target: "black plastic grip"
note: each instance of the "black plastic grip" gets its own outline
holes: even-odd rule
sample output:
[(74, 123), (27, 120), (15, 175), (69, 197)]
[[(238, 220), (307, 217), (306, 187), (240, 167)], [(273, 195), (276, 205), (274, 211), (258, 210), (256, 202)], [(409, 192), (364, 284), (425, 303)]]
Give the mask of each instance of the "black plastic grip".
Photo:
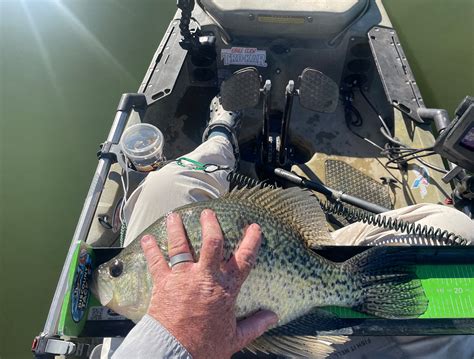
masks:
[(117, 108), (117, 111), (127, 112), (131, 110), (133, 108), (137, 108), (142, 109), (146, 107), (147, 103), (145, 94), (141, 93), (126, 93), (122, 95)]

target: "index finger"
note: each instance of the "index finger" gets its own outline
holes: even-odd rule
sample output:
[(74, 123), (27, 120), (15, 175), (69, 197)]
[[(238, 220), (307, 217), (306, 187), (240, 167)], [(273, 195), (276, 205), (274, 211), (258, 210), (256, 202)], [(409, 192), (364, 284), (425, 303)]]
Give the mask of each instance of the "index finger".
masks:
[(257, 224), (252, 224), (247, 229), (243, 239), (239, 247), (226, 265), (226, 270), (230, 273), (238, 273), (238, 287), (240, 287), (245, 280), (255, 264), (261, 243), (262, 234), (260, 226)]

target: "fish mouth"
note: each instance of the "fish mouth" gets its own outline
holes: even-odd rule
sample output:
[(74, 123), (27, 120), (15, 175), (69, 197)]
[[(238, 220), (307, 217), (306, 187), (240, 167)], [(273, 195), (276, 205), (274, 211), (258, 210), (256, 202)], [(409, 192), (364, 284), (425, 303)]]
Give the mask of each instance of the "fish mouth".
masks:
[(93, 274), (90, 287), (92, 293), (100, 302), (103, 306), (107, 306), (111, 302), (113, 298), (113, 290), (111, 285), (108, 281), (104, 280), (101, 274), (100, 269), (96, 269)]

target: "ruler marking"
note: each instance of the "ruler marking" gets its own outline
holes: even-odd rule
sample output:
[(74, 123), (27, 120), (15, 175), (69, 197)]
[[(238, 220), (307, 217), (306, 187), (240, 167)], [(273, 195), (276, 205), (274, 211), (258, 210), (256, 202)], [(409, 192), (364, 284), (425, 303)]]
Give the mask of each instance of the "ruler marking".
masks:
[[(445, 302), (446, 296), (447, 294), (445, 290), (443, 293), (442, 299), (443, 311), (445, 314), (446, 312), (446, 306)], [(445, 284), (443, 282), (443, 279), (441, 279), (441, 284)]]
[[(453, 316), (453, 315), (456, 311), (455, 304), (454, 306), (455, 302), (453, 301), (454, 291), (455, 291), (454, 287), (450, 286), (451, 288), (451, 292), (448, 298), (449, 298), (449, 302), (451, 306), (451, 310), (452, 310), (449, 316)], [(446, 278), (445, 278), (447, 286), (449, 286), (450, 282), (449, 277), (448, 279), (446, 275)], [(449, 269), (448, 270), (449, 272)]]
[(468, 296), (468, 299), (470, 307), (470, 311), (474, 310), (473, 309), (471, 298), (471, 296)]
[[(458, 266), (455, 267), (455, 272), (457, 272), (459, 276), (458, 280), (459, 278), (458, 284), (461, 286), (459, 287), (461, 291), (456, 297), (457, 308), (458, 312), (457, 313), (457, 317), (460, 316), (462, 316), (463, 311), (464, 313), (463, 298), (463, 293), (464, 291), (462, 283), (462, 276), (463, 278), (462, 269)], [(460, 309), (459, 310), (459, 305), (462, 308)]]
[(473, 283), (472, 278), (474, 274), (474, 271), (472, 267), (468, 266), (465, 267), (466, 271), (466, 278), (465, 276), (466, 284), (466, 290), (467, 288), (466, 295), (467, 301), (469, 304), (469, 314), (472, 315), (474, 311), (473, 310), (471, 299), (473, 292), (472, 294), (472, 289)]
[[(455, 294), (456, 291), (455, 286), (455, 281), (453, 281), (447, 276), (446, 280), (447, 284), (451, 287), (451, 292), (449, 296), (449, 300), (451, 305), (452, 311), (450, 315), (448, 316), (454, 316), (456, 312), (456, 310), (455, 303), (456, 305)], [(450, 271), (451, 267), (447, 270)]]

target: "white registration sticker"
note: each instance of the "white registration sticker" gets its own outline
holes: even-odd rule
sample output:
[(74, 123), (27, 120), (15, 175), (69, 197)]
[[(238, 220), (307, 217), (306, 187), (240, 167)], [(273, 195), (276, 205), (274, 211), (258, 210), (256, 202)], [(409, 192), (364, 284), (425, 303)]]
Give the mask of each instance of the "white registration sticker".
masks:
[(411, 188), (414, 189), (419, 189), (421, 198), (424, 198), (428, 193), (428, 187), (430, 184), (430, 175), (428, 170), (425, 166), (421, 166), (415, 165), (413, 171), (415, 175), (415, 178), (412, 184)]
[(221, 59), (225, 65), (249, 65), (261, 67), (267, 67), (266, 58), (266, 50), (259, 50), (256, 48), (234, 47), (228, 49), (221, 49)]

